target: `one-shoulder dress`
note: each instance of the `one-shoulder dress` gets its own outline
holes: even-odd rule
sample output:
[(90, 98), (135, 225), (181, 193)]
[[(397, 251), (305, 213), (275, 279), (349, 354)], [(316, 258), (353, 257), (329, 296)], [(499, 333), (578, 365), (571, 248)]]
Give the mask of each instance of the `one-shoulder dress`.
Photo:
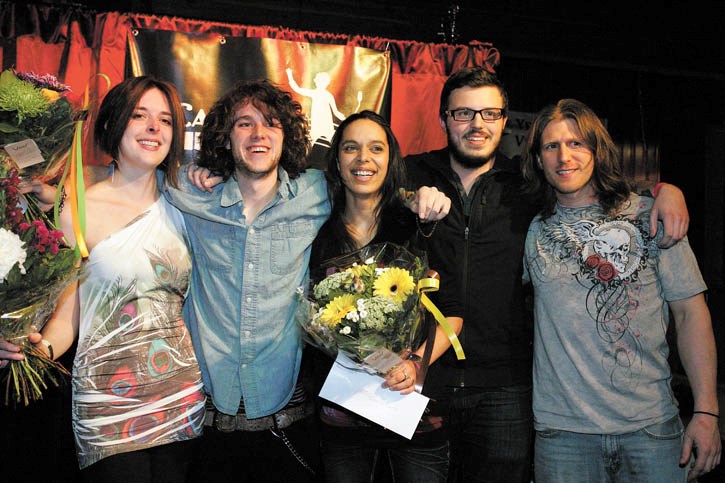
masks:
[(180, 313), (188, 284), (191, 267), (183, 218), (162, 196), (147, 211), (96, 245), (86, 263), (80, 285), (80, 318), (78, 344), (72, 375), (73, 403), (72, 416), (79, 466), (84, 468), (108, 456), (197, 437), (202, 432), (205, 400), (200, 372), (190, 337)]

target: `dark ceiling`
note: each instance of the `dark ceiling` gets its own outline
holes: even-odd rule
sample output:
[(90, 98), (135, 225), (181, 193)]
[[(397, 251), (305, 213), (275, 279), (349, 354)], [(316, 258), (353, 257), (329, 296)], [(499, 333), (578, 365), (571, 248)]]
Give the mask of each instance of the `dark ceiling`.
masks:
[(725, 13), (725, 4), (712, 2), (657, 2), (638, 2), (513, 0), (509, 2), (404, 0), (394, 2), (375, 0), (270, 0), (266, 1), (216, 0), (75, 0), (71, 2), (58, 1), (49, 3), (81, 4), (96, 10), (146, 13), (254, 25), (282, 26), (295, 29), (366, 35), (431, 42), (466, 43), (472, 40), (490, 42), (501, 51), (502, 58), (532, 59), (611, 67), (721, 80), (725, 79), (725, 50), (720, 47), (725, 29), (722, 24)]

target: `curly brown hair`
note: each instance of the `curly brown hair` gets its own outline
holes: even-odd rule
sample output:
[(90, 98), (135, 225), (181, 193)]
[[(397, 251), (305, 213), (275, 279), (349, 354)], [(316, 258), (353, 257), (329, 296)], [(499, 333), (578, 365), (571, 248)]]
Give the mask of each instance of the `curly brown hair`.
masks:
[(201, 134), (201, 147), (197, 161), (199, 166), (206, 168), (227, 180), (235, 171), (235, 162), (231, 152), (227, 147), (230, 143), (230, 135), (233, 125), (235, 111), (250, 102), (268, 118), (278, 120), (283, 128), (283, 148), (279, 163), (291, 178), (296, 178), (307, 166), (307, 158), (310, 146), (308, 121), (302, 112), (300, 104), (292, 98), (291, 94), (280, 89), (267, 80), (245, 81), (239, 82), (222, 96), (212, 107), (205, 119)]

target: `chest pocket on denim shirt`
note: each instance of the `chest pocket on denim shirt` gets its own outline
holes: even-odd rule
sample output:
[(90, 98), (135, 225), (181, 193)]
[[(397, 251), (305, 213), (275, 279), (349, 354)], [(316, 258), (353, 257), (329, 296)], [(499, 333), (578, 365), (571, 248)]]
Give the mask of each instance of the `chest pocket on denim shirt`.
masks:
[(277, 275), (293, 275), (299, 271), (304, 260), (304, 251), (313, 241), (315, 234), (314, 226), (310, 220), (301, 220), (292, 223), (276, 225), (272, 227), (271, 251), (271, 272)]
[(206, 269), (216, 272), (228, 273), (232, 268), (233, 260), (241, 258), (241, 253), (234, 253), (240, 251), (240, 245), (238, 240), (235, 236), (235, 231), (234, 227), (217, 223), (207, 222), (204, 222), (192, 227), (198, 234), (203, 234), (192, 241), (192, 251), (195, 255), (195, 261), (203, 263)]

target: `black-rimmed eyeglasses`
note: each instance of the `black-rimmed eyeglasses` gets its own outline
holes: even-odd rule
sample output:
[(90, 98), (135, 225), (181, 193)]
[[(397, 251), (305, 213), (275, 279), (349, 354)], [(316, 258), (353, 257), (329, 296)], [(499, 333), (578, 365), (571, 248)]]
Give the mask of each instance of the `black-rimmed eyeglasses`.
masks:
[(479, 114), (482, 120), (486, 122), (493, 122), (502, 118), (505, 113), (503, 108), (486, 108), (478, 110), (467, 108), (462, 108), (446, 111), (444, 112), (456, 121), (461, 122), (470, 122), (474, 119), (476, 114)]

